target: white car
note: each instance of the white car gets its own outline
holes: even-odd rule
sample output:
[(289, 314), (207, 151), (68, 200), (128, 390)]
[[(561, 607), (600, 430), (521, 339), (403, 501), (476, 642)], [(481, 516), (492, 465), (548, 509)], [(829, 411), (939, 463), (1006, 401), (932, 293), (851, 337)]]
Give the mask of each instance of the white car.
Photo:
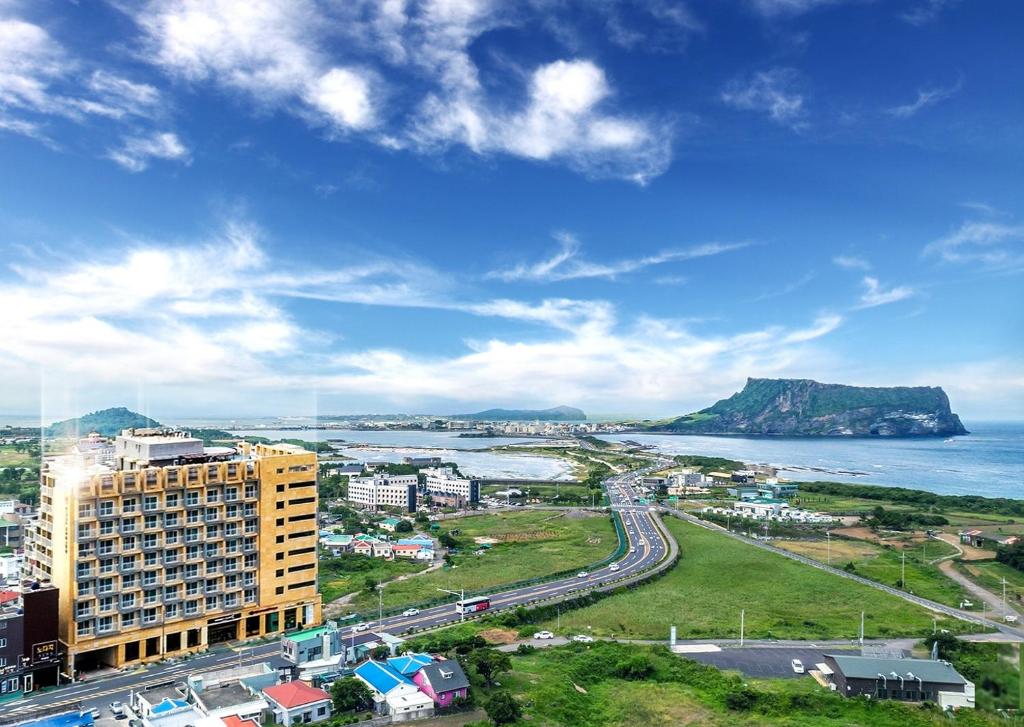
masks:
[(551, 632), (546, 630), (542, 630), (535, 633), (533, 638), (538, 639), (553, 639), (555, 635)]
[(585, 578), (589, 575), (586, 571), (582, 571), (577, 574), (577, 578)]
[(364, 622), (355, 625), (352, 627), (353, 631), (360, 632), (366, 631), (370, 629), (372, 622)]
[(792, 669), (794, 673), (799, 674), (805, 674), (805, 669), (803, 664), (800, 659), (793, 659), (791, 662)]
[(595, 640), (588, 635), (582, 634), (571, 637), (573, 641), (579, 643), (591, 643)]
[(109, 705), (109, 709), (115, 718), (121, 718), (127, 716), (126, 708), (124, 704), (118, 701), (114, 701)]
[(635, 547), (631, 547), (629, 551), (630, 553), (634, 553), (636, 552), (636, 548)]
[(411, 608), (404, 611), (402, 615), (407, 617), (411, 616), (415, 616), (420, 613), (419, 609)]
[(615, 572), (613, 571), (618, 571), (620, 567), (617, 563), (614, 563), (610, 565), (609, 570)]

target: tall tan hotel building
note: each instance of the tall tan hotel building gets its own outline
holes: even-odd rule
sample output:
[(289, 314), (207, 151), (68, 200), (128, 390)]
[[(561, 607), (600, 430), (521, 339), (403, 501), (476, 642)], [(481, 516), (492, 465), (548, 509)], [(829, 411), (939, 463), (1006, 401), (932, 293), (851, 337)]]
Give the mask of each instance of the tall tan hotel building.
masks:
[(196, 650), (221, 642), (272, 634), (321, 622), (321, 601), (317, 586), (317, 464), (315, 454), (287, 444), (205, 448), (202, 441), (172, 429), (125, 430), (105, 455), (74, 454), (47, 460), (43, 467), (39, 522), (27, 545), (27, 565), (32, 575), (59, 587), (60, 639), (66, 648), (69, 673), (108, 664), (117, 667)]

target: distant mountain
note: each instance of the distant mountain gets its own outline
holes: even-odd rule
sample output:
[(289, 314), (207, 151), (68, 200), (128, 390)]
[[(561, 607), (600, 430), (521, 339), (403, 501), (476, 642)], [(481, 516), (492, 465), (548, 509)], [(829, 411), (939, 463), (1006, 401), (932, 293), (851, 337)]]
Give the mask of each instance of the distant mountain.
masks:
[(698, 434), (727, 434), (740, 435), (901, 437), (958, 435), (967, 433), (958, 416), (951, 412), (948, 397), (940, 387), (861, 387), (821, 383), (803, 379), (758, 379), (750, 378), (742, 391), (707, 408), (671, 421), (650, 426), (651, 430)]
[(452, 415), (451, 419), (466, 420), (491, 421), (581, 421), (586, 419), (585, 413), (577, 407), (560, 406), (542, 410), (526, 410), (492, 409), (475, 413)]
[(64, 437), (83, 437), (93, 431), (105, 436), (113, 436), (128, 428), (138, 428), (161, 427), (160, 423), (150, 418), (123, 407), (116, 407), (93, 412), (80, 417), (56, 422), (46, 429), (47, 436), (55, 438)]

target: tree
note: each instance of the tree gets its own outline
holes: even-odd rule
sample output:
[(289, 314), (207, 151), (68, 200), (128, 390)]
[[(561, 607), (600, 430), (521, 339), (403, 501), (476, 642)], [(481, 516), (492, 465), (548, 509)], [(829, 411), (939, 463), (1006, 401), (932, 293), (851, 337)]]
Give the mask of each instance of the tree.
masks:
[(424, 512), (421, 511), (416, 513), (415, 517), (415, 521), (419, 524), (424, 525), (429, 523), (429, 516)]
[(368, 708), (372, 705), (372, 695), (368, 687), (360, 680), (354, 677), (347, 677), (336, 680), (331, 687), (331, 693), (334, 709), (339, 712), (347, 712), (360, 710)]
[(458, 546), (458, 542), (453, 536), (446, 532), (440, 534), (439, 541), (442, 546), (446, 548), (453, 548)]
[(414, 530), (412, 525), (409, 521), (402, 519), (395, 527), (395, 533), (410, 533)]
[(636, 654), (620, 661), (615, 665), (614, 669), (615, 675), (628, 680), (642, 680), (649, 676), (653, 671), (653, 666), (647, 657), (641, 654)]
[(376, 578), (372, 576), (366, 576), (364, 582), (364, 588), (366, 592), (370, 593), (374, 593), (377, 589), (378, 583)]
[(470, 661), (476, 671), (484, 680), (487, 686), (491, 686), (496, 676), (500, 673), (510, 670), (512, 665), (508, 654), (489, 648), (482, 648), (471, 652)]
[(522, 711), (519, 705), (509, 692), (503, 690), (492, 695), (485, 704), (485, 710), (489, 718), (497, 725), (509, 724), (518, 720), (522, 715)]

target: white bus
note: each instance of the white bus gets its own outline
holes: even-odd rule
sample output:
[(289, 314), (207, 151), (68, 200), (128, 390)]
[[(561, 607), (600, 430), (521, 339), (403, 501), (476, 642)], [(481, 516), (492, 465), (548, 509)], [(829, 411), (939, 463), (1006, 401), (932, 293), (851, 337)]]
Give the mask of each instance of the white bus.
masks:
[(489, 597), (483, 596), (456, 601), (456, 612), (462, 614), (468, 614), (486, 610), (490, 608), (490, 601)]

